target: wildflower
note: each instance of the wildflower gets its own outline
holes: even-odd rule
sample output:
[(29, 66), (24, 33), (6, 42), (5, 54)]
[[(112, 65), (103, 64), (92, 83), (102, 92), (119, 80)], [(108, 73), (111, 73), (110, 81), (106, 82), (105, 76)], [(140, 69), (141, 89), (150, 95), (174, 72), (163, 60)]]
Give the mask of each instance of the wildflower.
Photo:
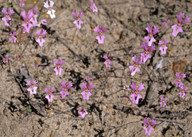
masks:
[(179, 93), (180, 97), (183, 98), (184, 97), (186, 93), (185, 93), (188, 89), (188, 87), (184, 88), (182, 85), (181, 90)]
[(66, 82), (62, 82), (61, 84), (62, 84), (63, 89), (64, 90), (60, 91), (61, 97), (62, 95), (62, 99), (64, 99), (68, 94), (69, 96), (68, 89), (72, 87), (72, 86), (73, 85), (70, 81), (67, 86), (66, 83)]
[(159, 32), (159, 30), (155, 25), (153, 30), (152, 32), (152, 27), (154, 26), (148, 26), (146, 29), (148, 33), (148, 36), (145, 36), (144, 38), (147, 42), (149, 47), (150, 46), (151, 46), (153, 42), (155, 42), (156, 41), (154, 37), (153, 36)]
[(183, 85), (182, 80), (187, 76), (183, 73), (181, 77), (179, 72), (177, 72), (176, 75), (177, 79), (178, 79), (175, 83), (177, 88), (180, 87), (184, 86)]
[(54, 2), (50, 0), (49, 0), (50, 4), (49, 6), (48, 1), (46, 2), (44, 2), (44, 7), (48, 9), (47, 15), (48, 14), (49, 14), (51, 18), (55, 18), (55, 10), (53, 9), (52, 8), (54, 4)]
[(177, 15), (176, 14), (178, 23), (172, 26), (173, 31), (172, 34), (175, 38), (179, 32), (183, 32), (182, 25), (187, 23), (190, 22), (190, 19), (187, 15), (186, 17), (182, 22), (182, 18), (184, 15), (184, 13), (179, 13), (181, 14)]
[(10, 43), (16, 43), (17, 38), (16, 37), (15, 38), (16, 32), (11, 33), (10, 31), (10, 36), (12, 36), (8, 39), (12, 42)]
[(89, 83), (92, 79), (89, 75), (86, 79)]
[(138, 88), (136, 87), (136, 83), (132, 83), (131, 88), (133, 89), (134, 93), (130, 95), (130, 100), (131, 100), (133, 104), (138, 104), (139, 103), (139, 99), (143, 98), (142, 97), (140, 93), (140, 91), (144, 89), (144, 85), (141, 83), (140, 82), (140, 87)]
[(111, 63), (112, 63), (110, 59), (111, 57), (111, 56), (110, 54), (107, 58), (107, 55), (103, 55), (105, 56), (103, 57), (106, 61), (103, 63), (107, 66), (105, 67), (110, 67)]
[(143, 65), (150, 57), (151, 59), (151, 56), (149, 52), (150, 52), (155, 50), (155, 46), (152, 45), (150, 48), (147, 48), (148, 43), (147, 45), (147, 43), (143, 43), (141, 46), (141, 48), (142, 46), (145, 51), (146, 52), (141, 53), (142, 61)]
[(28, 32), (26, 33), (30, 33), (31, 26), (32, 28), (33, 26), (33, 25), (31, 21), (32, 18), (34, 14), (32, 10), (29, 10), (28, 12), (28, 16), (26, 16), (26, 11), (22, 11), (21, 14), (22, 18), (23, 16), (24, 22), (23, 21), (22, 26), (26, 29), (22, 31), (24, 32), (22, 33)]
[(159, 45), (160, 45), (162, 46), (158, 49), (160, 50), (162, 55), (165, 55), (166, 53), (166, 51), (168, 47), (165, 45), (170, 41), (166, 40), (163, 42), (164, 41), (159, 41)]
[(94, 88), (94, 85), (92, 83), (88, 83), (88, 87), (86, 82), (83, 82), (80, 86), (85, 90), (82, 92), (81, 93), (83, 97), (83, 100), (89, 100), (89, 98), (92, 94), (91, 95), (90, 90)]
[(98, 9), (93, 1), (94, 0), (90, 0), (91, 3), (90, 8), (91, 8), (93, 12), (98, 12)]
[(84, 118), (86, 114), (87, 116), (88, 113), (85, 108), (83, 108), (79, 110), (78, 113), (80, 114), (81, 118)]
[(38, 37), (36, 40), (37, 43), (38, 41), (39, 46), (41, 46), (42, 47), (44, 42), (46, 41), (42, 38), (47, 34), (46, 30), (43, 29), (42, 33), (41, 34), (41, 29), (39, 29), (36, 33)]
[(84, 13), (81, 11), (80, 10), (79, 16), (76, 11), (75, 9), (72, 14), (76, 17), (76, 19), (73, 23), (75, 24), (77, 29), (80, 29), (81, 28), (81, 24), (83, 24), (83, 20), (82, 22), (81, 17), (82, 17)]
[(106, 31), (106, 28), (102, 26), (100, 30), (99, 27), (99, 25), (97, 25), (94, 30), (94, 31), (98, 33), (97, 37), (96, 35), (96, 39), (97, 39), (99, 44), (103, 44), (104, 42), (104, 38), (105, 40), (106, 36), (102, 34)]
[(163, 98), (165, 97), (161, 97), (160, 107), (161, 105), (161, 107), (165, 107), (166, 105), (167, 97)]
[(56, 66), (54, 70), (56, 73), (56, 75), (61, 75), (61, 72), (64, 70), (61, 68), (61, 64), (62, 65), (65, 63), (64, 60), (61, 59), (59, 64), (59, 59), (54, 62), (54, 63)]
[(5, 63), (9, 63), (7, 62), (11, 61), (11, 59), (8, 55), (7, 53), (5, 56), (5, 58), (3, 58), (3, 62)]
[(23, 3), (27, 0), (19, 0), (19, 5), (20, 7), (24, 7), (25, 3)]
[(9, 26), (9, 23), (7, 23), (11, 20), (12, 20), (10, 16), (15, 12), (10, 8), (9, 7), (9, 12), (7, 12), (7, 8), (3, 8), (2, 11), (4, 15), (4, 18), (3, 16), (2, 21), (4, 21), (4, 25), (7, 26)]
[(27, 84), (26, 85), (30, 87), (26, 90), (30, 92), (30, 95), (35, 94), (36, 94), (37, 87), (35, 86), (37, 82), (35, 81), (27, 81)]
[(143, 129), (145, 130), (145, 135), (146, 135), (150, 136), (151, 132), (155, 130), (154, 129), (152, 126), (156, 125), (156, 121), (154, 120), (149, 120), (149, 118), (145, 118), (143, 121), (145, 125), (144, 125)]
[(138, 58), (139, 59), (140, 58), (135, 55), (136, 56), (132, 57), (132, 59), (135, 64), (131, 66), (129, 66), (129, 67), (131, 71), (131, 76), (134, 76), (136, 72), (140, 72), (140, 68), (139, 68), (142, 63), (142, 57), (139, 62)]
[(55, 96), (51, 93), (56, 90), (55, 89), (53, 86), (50, 91), (48, 88), (45, 88), (45, 92), (48, 94), (44, 97), (47, 98), (48, 102), (52, 102), (54, 97)]
[(170, 20), (169, 20), (165, 18), (164, 21), (161, 26), (163, 27), (167, 27), (168, 23), (170, 23)]

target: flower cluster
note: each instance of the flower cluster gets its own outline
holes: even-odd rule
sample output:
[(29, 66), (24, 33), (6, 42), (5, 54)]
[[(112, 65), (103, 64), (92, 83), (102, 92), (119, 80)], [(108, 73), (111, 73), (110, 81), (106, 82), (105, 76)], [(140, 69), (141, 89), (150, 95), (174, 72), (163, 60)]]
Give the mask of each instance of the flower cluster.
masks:
[(182, 99), (184, 97), (186, 93), (185, 93), (188, 89), (188, 87), (185, 87), (184, 89), (184, 85), (182, 81), (183, 81), (183, 79), (187, 76), (183, 73), (180, 77), (180, 73), (178, 72), (176, 73), (177, 81), (175, 83), (177, 89), (178, 87), (180, 91), (179, 94)]

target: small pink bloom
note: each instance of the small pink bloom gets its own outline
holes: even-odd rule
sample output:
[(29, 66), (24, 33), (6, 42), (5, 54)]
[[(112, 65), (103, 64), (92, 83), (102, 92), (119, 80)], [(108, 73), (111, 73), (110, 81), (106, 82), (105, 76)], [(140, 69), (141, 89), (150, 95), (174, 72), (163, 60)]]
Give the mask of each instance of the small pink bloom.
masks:
[(91, 82), (92, 78), (89, 76), (85, 79), (89, 82)]
[(188, 87), (184, 88), (182, 85), (181, 90), (179, 93), (180, 97), (183, 98), (184, 97), (186, 93), (185, 93), (188, 89)]
[(84, 118), (86, 114), (87, 116), (88, 113), (85, 108), (83, 108), (79, 110), (78, 113), (80, 114), (81, 118)]
[(132, 59), (134, 63), (134, 65), (130, 66), (129, 67), (131, 71), (131, 76), (134, 76), (136, 72), (140, 72), (140, 68), (139, 68), (142, 63), (143, 65), (142, 61), (143, 63), (142, 58), (142, 56), (139, 62), (139, 56), (138, 58), (135, 54), (134, 58), (133, 56)]
[(47, 8), (48, 12), (46, 13), (49, 14), (51, 18), (55, 18), (56, 17), (55, 14), (55, 10), (53, 8), (54, 2), (50, 0), (49, 1), (50, 5), (49, 6), (48, 1), (46, 2), (44, 2), (44, 7)]
[(134, 93), (130, 95), (130, 100), (131, 100), (133, 104), (138, 104), (139, 103), (139, 99), (143, 98), (142, 97), (140, 93), (140, 91), (144, 89), (144, 84), (140, 83), (140, 87), (138, 88), (136, 87), (136, 83), (132, 83), (131, 87), (134, 92)]
[(160, 45), (162, 46), (158, 49), (160, 50), (162, 55), (165, 55), (166, 54), (166, 50), (169, 48), (165, 45), (170, 41), (166, 40), (163, 42), (164, 41), (159, 41), (159, 45)]
[(154, 120), (149, 120), (149, 118), (145, 118), (143, 121), (145, 125), (144, 125), (143, 129), (145, 130), (145, 135), (146, 135), (150, 136), (151, 132), (155, 130), (154, 129), (152, 126), (156, 125), (156, 121)]
[(90, 90), (94, 88), (94, 85), (92, 83), (88, 83), (88, 87), (86, 82), (83, 82), (80, 86), (85, 90), (82, 92), (81, 93), (83, 97), (83, 100), (89, 100), (89, 98), (92, 94), (91, 95)]
[(183, 32), (182, 25), (190, 22), (190, 19), (187, 15), (186, 17), (182, 22), (182, 19), (184, 15), (184, 13), (179, 13), (181, 14), (177, 15), (176, 14), (178, 23), (172, 26), (173, 31), (172, 34), (175, 38), (179, 32)]
[(7, 8), (3, 8), (2, 11), (4, 15), (4, 18), (3, 16), (2, 21), (4, 21), (4, 25), (7, 26), (9, 26), (9, 23), (7, 23), (11, 20), (12, 20), (10, 16), (15, 12), (10, 8), (9, 7), (9, 12), (7, 12), (8, 9)]
[(103, 57), (106, 61), (103, 63), (107, 66), (105, 67), (110, 67), (111, 63), (112, 63), (110, 59), (111, 57), (111, 55), (108, 55), (108, 58), (107, 55), (103, 55), (105, 56)]
[(55, 96), (51, 93), (56, 90), (55, 89), (53, 86), (50, 91), (48, 88), (45, 88), (45, 92), (48, 94), (44, 97), (47, 98), (48, 102), (52, 102), (54, 97)]
[(61, 72), (64, 70), (61, 68), (61, 64), (62, 65), (65, 63), (64, 60), (61, 59), (59, 64), (59, 59), (54, 62), (54, 63), (56, 66), (54, 70), (56, 73), (56, 75), (61, 75)]
[(147, 48), (148, 43), (147, 45), (147, 43), (143, 43), (141, 46), (141, 48), (142, 46), (145, 51), (146, 52), (141, 53), (142, 61), (143, 65), (150, 57), (151, 59), (151, 56), (149, 52), (150, 52), (155, 50), (155, 46), (152, 45), (150, 48)]
[(167, 97), (163, 98), (165, 97), (161, 97), (160, 107), (161, 105), (161, 107), (165, 107), (166, 105)]
[(37, 87), (35, 86), (37, 82), (35, 81), (27, 81), (27, 84), (26, 85), (30, 87), (26, 90), (30, 92), (30, 95), (36, 94)]
[(60, 91), (60, 93), (62, 97), (63, 100), (67, 95), (69, 95), (68, 91), (70, 87), (71, 88), (73, 85), (70, 81), (67, 86), (66, 83), (67, 82), (62, 82), (61, 84), (62, 84), (63, 89), (64, 90)]
[(27, 0), (19, 0), (19, 5), (20, 7), (24, 7), (25, 3), (23, 3)]
[(47, 34), (46, 30), (43, 29), (43, 32), (41, 34), (41, 29), (39, 29), (36, 33), (38, 37), (36, 40), (37, 43), (38, 41), (40, 47), (41, 46), (42, 47), (44, 42), (46, 41), (42, 38)]
[(5, 56), (5, 58), (3, 58), (3, 62), (5, 63), (9, 63), (7, 62), (11, 61), (11, 59), (8, 55), (7, 53)]
[(177, 81), (175, 83), (177, 88), (180, 87), (184, 86), (183, 85), (182, 81), (186, 76), (183, 72), (182, 76), (180, 76), (180, 72), (178, 72), (176, 73)]
[(100, 30), (99, 27), (99, 25), (97, 25), (94, 30), (94, 31), (98, 33), (97, 37), (96, 35), (96, 39), (97, 39), (99, 44), (103, 44), (104, 42), (104, 38), (105, 40), (106, 36), (102, 34), (106, 31), (106, 28), (102, 26)]
[(81, 19), (84, 13), (81, 11), (80, 10), (79, 16), (76, 11), (75, 9), (72, 14), (73, 14), (76, 19), (73, 23), (75, 24), (77, 29), (80, 29), (81, 28), (81, 24), (83, 24), (83, 21)]
[(12, 42), (10, 43), (16, 43), (17, 38), (16, 37), (15, 38), (16, 32), (11, 33), (10, 31), (10, 36), (12, 36), (8, 39)]
[(164, 21), (161, 26), (163, 27), (167, 27), (168, 23), (170, 23), (170, 20), (169, 20), (165, 18)]
[(94, 0), (90, 0), (91, 3), (90, 8), (91, 8), (93, 12), (98, 12), (98, 9), (93, 1)]
[(146, 29), (148, 33), (148, 36), (145, 36), (144, 38), (146, 41), (149, 47), (150, 45), (151, 47), (152, 43), (156, 41), (154, 37), (153, 36), (159, 32), (159, 30), (155, 25), (153, 31), (152, 30), (153, 26), (148, 26)]
[(32, 28), (33, 26), (33, 25), (31, 21), (33, 18), (34, 14), (32, 10), (29, 10), (28, 12), (28, 16), (26, 16), (26, 11), (22, 11), (21, 14), (22, 18), (23, 16), (24, 22), (23, 21), (22, 25), (24, 28), (23, 33), (27, 33), (25, 32), (30, 33), (31, 26)]

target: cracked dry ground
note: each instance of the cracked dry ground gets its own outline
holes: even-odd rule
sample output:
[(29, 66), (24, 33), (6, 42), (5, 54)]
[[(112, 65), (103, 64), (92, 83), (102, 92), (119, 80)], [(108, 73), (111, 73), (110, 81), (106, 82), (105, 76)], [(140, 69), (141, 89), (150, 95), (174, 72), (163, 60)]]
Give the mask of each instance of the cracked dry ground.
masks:
[[(19, 33), (17, 36), (21, 46), (8, 43), (9, 37), (8, 33), (9, 29), (5, 27), (2, 21), (0, 21), (0, 41), (1, 39), (0, 51), (1, 55), (5, 54), (10, 47), (12, 49), (10, 53), (13, 57), (22, 53), (21, 59), (15, 59), (9, 66), (2, 63), (2, 55), (0, 58), (1, 62), (0, 103), (0, 137), (66, 137), (68, 136), (81, 137), (103, 136), (108, 137), (141, 137), (145, 136), (143, 128), (143, 119), (147, 117), (159, 119), (155, 129), (151, 134), (152, 137), (170, 137), (174, 136), (183, 137), (188, 137), (192, 136), (191, 128), (192, 126), (192, 88), (191, 84), (192, 80), (192, 24), (189, 23), (184, 26), (184, 32), (173, 39), (171, 25), (177, 22), (175, 16), (182, 11), (192, 18), (192, 0), (94, 0), (100, 12), (94, 13), (89, 9), (90, 4), (89, 0), (55, 0), (56, 18), (52, 20), (47, 15), (41, 15), (48, 20), (46, 42), (43, 47), (40, 47), (24, 34)], [(149, 25), (156, 25), (161, 29), (156, 38), (158, 41), (162, 39), (169, 39), (168, 51), (165, 56), (160, 55), (158, 48), (152, 54), (152, 58), (141, 68), (141, 72), (137, 73), (134, 79), (131, 79), (129, 65), (133, 64), (131, 59), (135, 54), (139, 55), (143, 50), (140, 45), (144, 42), (144, 37), (146, 33), (145, 29)], [(132, 105), (128, 99), (120, 97), (127, 94), (122, 87), (132, 82), (144, 83), (145, 89), (140, 93), (143, 97), (139, 105)], [(184, 83), (189, 88), (184, 98), (179, 98), (179, 92), (173, 90), (175, 79), (175, 72), (185, 73), (186, 77)], [(79, 84), (83, 82), (88, 75), (92, 76), (94, 87), (90, 101), (83, 101)], [(34, 97), (25, 94), (26, 88), (22, 80), (22, 75), (30, 75), (38, 84), (38, 95)], [(103, 45), (98, 45), (95, 38), (96, 34), (92, 29), (97, 25), (102, 25), (107, 28), (105, 41)], [(56, 88), (54, 101), (48, 109), (44, 103), (44, 88), (53, 86)], [(73, 23), (74, 19), (71, 12), (76, 9), (78, 11), (86, 11), (82, 19), (84, 22), (81, 29), (77, 31)], [(71, 89), (67, 98), (61, 99), (60, 94), (62, 81), (71, 81), (74, 85)], [(58, 58), (65, 60), (64, 70), (61, 77), (55, 75), (53, 62)], [(105, 68), (102, 56), (109, 52), (112, 56), (112, 64), (111, 68)], [(83, 105), (89, 110), (89, 114), (82, 120), (78, 115), (78, 111)], [(167, 108), (161, 108), (159, 104), (160, 96), (164, 95), (168, 97)], [(161, 25), (163, 17), (168, 17), (172, 21), (167, 28), (162, 28)], [(27, 10), (33, 7), (31, 0), (27, 0), (25, 9)], [(20, 10), (15, 0), (10, 0), (15, 10), (20, 11)], [(35, 59), (41, 60), (41, 65), (37, 69), (35, 66)], [(39, 0), (36, 5), (40, 8), (43, 8), (43, 0)], [(11, 25), (14, 27), (18, 24), (17, 19), (14, 17)], [(163, 60), (162, 68), (155, 70), (156, 66)], [(25, 63), (29, 72), (21, 65)], [(30, 111), (25, 110), (26, 107), (31, 107)], [(27, 42), (28, 46), (22, 54)], [(1, 0), (1, 3), (6, 3), (6, 1)], [(157, 41), (154, 45), (158, 47)]]

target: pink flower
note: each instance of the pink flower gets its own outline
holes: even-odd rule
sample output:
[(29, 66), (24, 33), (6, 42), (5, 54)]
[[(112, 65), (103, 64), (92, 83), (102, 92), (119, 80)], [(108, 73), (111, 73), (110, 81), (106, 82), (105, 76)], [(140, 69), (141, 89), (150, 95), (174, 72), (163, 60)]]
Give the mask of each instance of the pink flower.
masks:
[(177, 15), (176, 14), (178, 23), (172, 26), (173, 31), (172, 34), (175, 38), (179, 32), (183, 32), (182, 25), (187, 23), (190, 22), (190, 19), (187, 15), (186, 17), (182, 22), (182, 19), (184, 15), (184, 13), (179, 13), (181, 14)]
[(7, 8), (3, 8), (2, 11), (4, 15), (4, 18), (3, 16), (2, 21), (4, 21), (4, 25), (7, 26), (9, 26), (9, 23), (7, 23), (11, 20), (12, 20), (10, 16), (15, 12), (10, 8), (9, 7), (9, 12), (7, 12)]
[(161, 105), (161, 107), (165, 107), (166, 105), (167, 97), (163, 98), (165, 97), (161, 97), (160, 107)]
[(20, 7), (24, 7), (25, 3), (23, 3), (27, 0), (19, 0), (19, 5)]
[(154, 129), (152, 126), (156, 125), (156, 121), (154, 120), (149, 120), (149, 118), (145, 118), (143, 121), (145, 125), (144, 125), (143, 129), (145, 130), (145, 135), (146, 135), (150, 136), (151, 132), (155, 130)]
[(143, 43), (141, 46), (141, 48), (142, 46), (145, 51), (146, 52), (141, 53), (142, 61), (143, 65), (150, 57), (151, 59), (151, 56), (149, 52), (150, 52), (155, 50), (155, 46), (152, 45), (150, 48), (147, 48), (148, 43), (147, 45), (147, 43)]
[(59, 59), (54, 62), (54, 63), (56, 66), (54, 70), (56, 73), (56, 75), (61, 75), (61, 72), (64, 70), (61, 68), (61, 64), (62, 65), (65, 63), (64, 60), (61, 59), (59, 64)]
[(106, 61), (103, 63), (107, 66), (105, 67), (110, 67), (111, 63), (112, 63), (110, 59), (111, 57), (111, 56), (110, 54), (107, 58), (107, 55), (103, 55), (105, 56), (103, 57)]
[(35, 81), (27, 81), (27, 84), (26, 85), (30, 87), (26, 90), (30, 92), (30, 95), (35, 94), (36, 94), (37, 87), (35, 86), (37, 82)]
[(139, 62), (139, 56), (138, 58), (135, 54), (134, 58), (133, 56), (132, 59), (135, 64), (131, 66), (129, 66), (129, 67), (131, 71), (131, 76), (134, 76), (136, 72), (140, 72), (140, 68), (139, 68), (142, 63), (142, 56)]
[(63, 82), (61, 83), (63, 88), (63, 89), (64, 90), (60, 91), (60, 93), (62, 97), (63, 100), (67, 95), (69, 95), (68, 90), (68, 89), (72, 87), (73, 85), (70, 81), (67, 86), (66, 83), (67, 82)]
[(83, 108), (79, 110), (78, 113), (80, 114), (81, 118), (84, 118), (86, 114), (87, 116), (88, 113), (85, 108)]
[(17, 38), (16, 37), (15, 38), (16, 32), (11, 33), (10, 31), (10, 36), (12, 36), (8, 39), (12, 42), (10, 43), (16, 43)]
[(106, 36), (102, 34), (106, 31), (106, 28), (102, 26), (100, 30), (99, 27), (99, 25), (97, 25), (94, 30), (94, 31), (98, 33), (97, 37), (96, 35), (96, 39), (97, 39), (99, 44), (103, 44), (104, 42), (104, 38), (105, 40)]
[(160, 45), (162, 46), (158, 49), (160, 50), (162, 55), (165, 55), (166, 54), (166, 50), (169, 48), (165, 45), (170, 41), (166, 40), (163, 42), (164, 41), (159, 41), (159, 45)]
[(134, 93), (130, 95), (130, 100), (131, 100), (133, 104), (138, 104), (139, 103), (139, 99), (143, 98), (142, 97), (140, 94), (140, 91), (144, 89), (144, 85), (141, 83), (140, 82), (140, 87), (138, 88), (136, 87), (136, 83), (132, 83), (131, 87), (134, 92)]
[(183, 98), (184, 97), (186, 93), (185, 93), (188, 89), (188, 87), (184, 88), (182, 85), (181, 90), (181, 92), (179, 92), (180, 97)]
[(31, 21), (33, 18), (34, 13), (32, 12), (34, 11), (30, 10), (28, 12), (28, 16), (26, 16), (26, 11), (22, 11), (21, 14), (22, 18), (23, 16), (24, 22), (23, 21), (22, 26), (26, 29), (22, 31), (24, 32), (22, 33), (28, 32), (26, 33), (30, 33), (31, 26), (32, 28), (33, 26), (33, 25)]
[(177, 79), (178, 79), (175, 83), (177, 88), (180, 87), (184, 86), (183, 85), (182, 81), (186, 76), (183, 72), (182, 76), (180, 76), (180, 72), (177, 72), (176, 75)]
[(89, 100), (89, 98), (92, 94), (91, 95), (90, 90), (94, 88), (94, 85), (92, 83), (88, 83), (88, 87), (86, 82), (83, 82), (80, 86), (85, 90), (82, 92), (81, 93), (83, 97), (83, 100)]
[(47, 98), (48, 102), (52, 102), (54, 97), (55, 96), (51, 93), (56, 90), (55, 89), (53, 86), (50, 91), (48, 88), (45, 88), (45, 92), (48, 94), (44, 97)]
[(165, 18), (164, 21), (161, 26), (163, 27), (167, 27), (168, 23), (170, 23), (170, 20), (169, 20)]
[(77, 29), (80, 29), (81, 28), (81, 24), (83, 24), (83, 20), (82, 22), (81, 17), (82, 17), (84, 13), (81, 11), (80, 10), (79, 16), (76, 11), (75, 9), (72, 14), (76, 17), (76, 19), (73, 23), (75, 24)]
[(91, 82), (92, 78), (89, 76), (85, 79), (89, 82)]
[(90, 8), (91, 8), (93, 12), (98, 12), (98, 9), (93, 1), (94, 0), (90, 0), (91, 3)]
[(49, 6), (48, 1), (46, 2), (44, 2), (44, 7), (48, 9), (47, 15), (48, 14), (49, 14), (51, 18), (55, 18), (56, 16), (55, 15), (55, 11), (56, 10), (52, 9), (54, 4), (54, 2), (50, 0), (49, 1), (50, 5)]
[(151, 46), (153, 42), (155, 42), (156, 41), (154, 37), (153, 36), (159, 32), (159, 30), (155, 25), (153, 30), (152, 32), (152, 27), (154, 26), (148, 26), (146, 29), (148, 33), (148, 36), (145, 36), (144, 38), (146, 41), (149, 47), (150, 46)]
[(43, 32), (41, 34), (41, 29), (39, 29), (36, 33), (38, 37), (36, 40), (37, 43), (38, 41), (39, 46), (41, 46), (42, 47), (44, 42), (46, 41), (42, 38), (47, 34), (46, 30), (43, 29)]
[(8, 55), (7, 53), (5, 56), (5, 58), (3, 58), (3, 62), (5, 63), (9, 63), (7, 62), (11, 61), (11, 59)]

